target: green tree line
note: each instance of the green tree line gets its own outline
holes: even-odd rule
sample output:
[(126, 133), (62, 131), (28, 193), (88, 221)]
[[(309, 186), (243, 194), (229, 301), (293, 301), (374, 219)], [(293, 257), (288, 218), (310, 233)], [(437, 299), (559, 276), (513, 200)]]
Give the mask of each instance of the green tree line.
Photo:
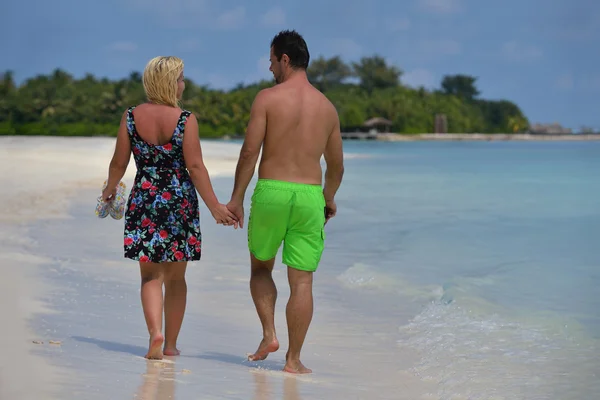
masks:
[[(307, 73), (311, 83), (321, 90), (337, 107), (343, 131), (359, 130), (366, 119), (382, 116), (392, 122), (391, 132), (416, 133), (433, 132), (435, 114), (446, 114), (449, 133), (500, 133), (521, 132), (528, 128), (529, 123), (517, 105), (507, 100), (495, 101), (480, 99), (475, 78), (467, 75), (444, 76), (439, 89), (411, 88), (401, 84), (402, 71), (396, 66), (388, 65), (382, 57), (375, 55), (347, 64), (338, 56), (330, 58), (319, 57), (312, 61)], [(123, 109), (146, 101), (140, 72), (133, 72), (125, 79), (111, 80), (87, 74), (79, 80), (59, 68), (48, 75), (38, 75), (16, 86), (12, 71), (7, 71), (0, 76), (0, 135), (60, 135), (65, 136), (116, 135)], [(219, 137), (244, 133), (253, 99), (259, 90), (271, 86), (273, 82), (263, 81), (248, 85), (240, 84), (229, 90), (216, 90), (187, 80), (182, 105), (198, 117), (200, 135), (206, 137)]]

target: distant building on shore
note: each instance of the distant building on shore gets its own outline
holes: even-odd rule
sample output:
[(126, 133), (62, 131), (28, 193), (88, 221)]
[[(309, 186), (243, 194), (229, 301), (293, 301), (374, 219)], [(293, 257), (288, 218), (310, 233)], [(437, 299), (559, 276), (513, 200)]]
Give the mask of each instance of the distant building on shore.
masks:
[(448, 128), (447, 117), (445, 114), (437, 114), (435, 115), (434, 124), (434, 133), (444, 133), (444, 134), (448, 132)]
[(570, 128), (566, 128), (556, 122), (549, 124), (534, 124), (530, 126), (529, 131), (530, 134), (571, 134), (573, 133)]
[(389, 120), (382, 117), (376, 117), (368, 120), (363, 123), (362, 127), (372, 133), (379, 133), (381, 132), (388, 133), (393, 125), (393, 122)]

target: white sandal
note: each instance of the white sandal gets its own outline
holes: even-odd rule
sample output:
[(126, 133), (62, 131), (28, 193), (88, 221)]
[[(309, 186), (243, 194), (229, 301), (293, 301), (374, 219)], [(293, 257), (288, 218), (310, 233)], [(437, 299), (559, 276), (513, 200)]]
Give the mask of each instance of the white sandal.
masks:
[[(125, 200), (125, 195), (126, 185), (121, 180), (117, 186), (116, 196), (112, 199), (107, 202), (103, 200), (102, 196), (97, 197), (97, 203), (95, 213), (99, 218), (106, 218), (109, 214), (113, 219), (118, 220), (122, 218), (124, 214)], [(107, 181), (105, 181), (102, 190), (106, 188)]]

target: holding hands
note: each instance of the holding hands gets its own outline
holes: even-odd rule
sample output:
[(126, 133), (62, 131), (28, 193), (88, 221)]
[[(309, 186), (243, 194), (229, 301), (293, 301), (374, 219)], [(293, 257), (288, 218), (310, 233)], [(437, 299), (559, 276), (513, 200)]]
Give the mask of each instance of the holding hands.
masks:
[(237, 222), (234, 226), (237, 230), (238, 224), (240, 228), (243, 228), (244, 218), (244, 211), (243, 202), (242, 202), (235, 200), (231, 200), (226, 206), (226, 207), (229, 211), (235, 215)]
[(219, 203), (210, 209), (210, 211), (217, 224), (221, 224), (225, 226), (231, 226), (233, 225), (236, 230), (238, 226), (238, 219), (236, 215), (230, 211), (226, 205)]

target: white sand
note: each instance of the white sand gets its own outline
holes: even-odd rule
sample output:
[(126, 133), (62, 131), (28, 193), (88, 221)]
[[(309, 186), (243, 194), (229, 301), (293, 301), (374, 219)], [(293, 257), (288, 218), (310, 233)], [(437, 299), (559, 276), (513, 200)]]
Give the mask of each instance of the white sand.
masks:
[[(352, 320), (349, 310), (343, 312), (322, 293), (316, 293), (316, 313), (307, 339), (305, 363), (317, 372), (311, 376), (291, 377), (279, 372), (287, 344), (284, 313), (288, 290), (284, 269), (278, 268), (274, 276), (280, 289), (276, 320), (282, 349), (260, 368), (242, 365), (243, 351), (253, 351), (259, 340), (260, 326), (248, 291), (247, 258), (245, 251), (245, 232), (227, 231), (216, 244), (215, 226), (205, 225), (209, 233), (204, 243), (206, 252), (200, 267), (188, 268), (188, 309), (180, 340), (184, 353), (174, 364), (146, 363), (141, 357), (147, 340), (138, 295), (131, 290), (139, 282), (137, 267), (121, 258), (100, 259), (90, 253), (101, 247), (108, 254), (119, 254), (122, 243), (122, 222), (93, 218), (94, 196), (98, 196), (114, 147), (114, 138), (76, 138), (0, 137), (0, 173), (4, 189), (0, 211), (0, 258), (3, 274), (0, 284), (0, 316), (3, 326), (0, 354), (0, 399), (50, 399), (55, 390), (62, 392), (56, 398), (129, 398), (137, 391), (137, 398), (148, 398), (147, 392), (158, 393), (159, 398), (173, 398), (174, 393), (203, 393), (202, 398), (306, 399), (311, 398), (430, 398), (431, 391), (407, 371), (411, 359), (396, 348), (394, 337), (397, 321), (369, 322)], [(40, 266), (51, 261), (26, 230), (32, 223), (47, 226), (51, 235), (44, 236), (54, 251), (67, 259), (62, 265), (69, 274), (59, 275), (72, 290), (61, 295), (66, 305), (57, 306), (57, 312), (76, 316), (63, 318), (64, 324), (44, 332), (33, 332), (29, 325), (34, 314), (48, 312), (39, 298), (55, 288), (41, 280)], [(205, 160), (211, 177), (232, 175), (240, 144), (204, 141), (202, 146)], [(48, 357), (31, 354), (36, 348), (67, 361), (71, 368), (65, 370), (49, 365)], [(78, 221), (67, 213), (71, 202), (84, 205), (90, 212)], [(132, 159), (124, 180), (130, 189), (135, 170)], [(61, 347), (49, 345), (48, 338), (64, 341)], [(99, 318), (101, 330), (89, 331), (88, 326), (98, 326)], [(44, 344), (32, 344), (39, 337), (43, 337)], [(60, 337), (53, 338), (53, 332), (62, 332)], [(69, 241), (60, 238), (71, 234)]]
[[(0, 263), (3, 272), (0, 281), (0, 320), (2, 324), (2, 333), (0, 343), (0, 399), (47, 399), (62, 379), (56, 369), (52, 369), (43, 358), (30, 354), (33, 348), (50, 344), (33, 344), (37, 339), (28, 326), (34, 314), (48, 312), (40, 300), (46, 289), (38, 277), (39, 265), (49, 261), (35, 255), (24, 224), (37, 220), (53, 218), (68, 218), (67, 211), (70, 202), (78, 191), (85, 188), (100, 188), (107, 175), (108, 164), (113, 153), (115, 140), (107, 138), (4, 137), (0, 137), (0, 173), (3, 190), (0, 206)], [(239, 144), (208, 142), (203, 144), (204, 159), (212, 177), (234, 171)], [(130, 189), (135, 173), (135, 165), (132, 157), (124, 180)], [(92, 210), (95, 204), (89, 204)]]

